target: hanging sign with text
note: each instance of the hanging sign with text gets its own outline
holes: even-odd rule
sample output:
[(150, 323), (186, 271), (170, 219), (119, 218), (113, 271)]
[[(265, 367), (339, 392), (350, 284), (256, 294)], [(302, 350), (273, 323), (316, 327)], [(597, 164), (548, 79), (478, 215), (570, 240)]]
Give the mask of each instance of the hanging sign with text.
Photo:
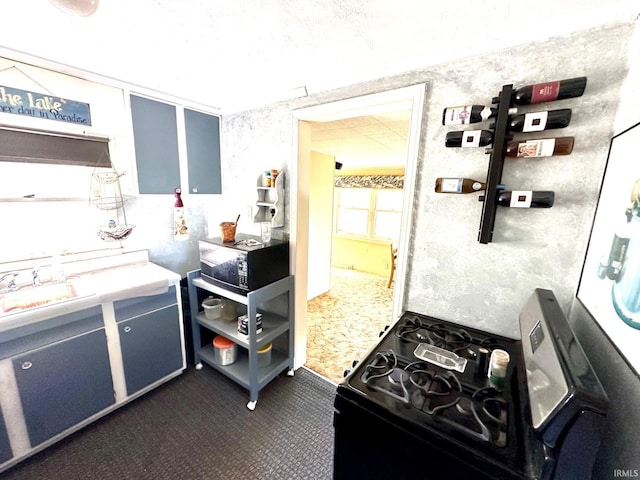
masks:
[(60, 121), (82, 125), (91, 126), (90, 108), (89, 104), (56, 97), (46, 94), (26, 91), (18, 89), (12, 87), (0, 86), (0, 112), (36, 118)]

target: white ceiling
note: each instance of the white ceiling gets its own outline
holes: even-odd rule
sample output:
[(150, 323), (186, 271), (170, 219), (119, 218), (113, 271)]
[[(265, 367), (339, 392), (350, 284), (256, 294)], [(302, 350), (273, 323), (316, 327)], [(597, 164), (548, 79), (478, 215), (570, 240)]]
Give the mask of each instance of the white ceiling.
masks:
[(227, 113), (398, 73), (464, 57), (609, 23), (634, 20), (640, 12), (640, 4), (635, 0), (465, 0), (432, 2), (423, 0), (150, 0), (101, 0), (96, 13), (88, 17), (74, 17), (63, 12), (46, 0), (3, 0), (0, 47), (36, 56), (217, 108)]
[[(634, 0), (467, 0), (430, 2), (425, 0), (212, 0), (101, 0), (96, 13), (88, 17), (77, 17), (64, 13), (46, 0), (3, 0), (1, 9), (3, 21), (0, 30), (0, 53), (19, 60), (21, 54), (46, 60), (171, 95), (189, 101), (216, 108), (225, 114), (416, 69), (423, 69), (431, 65), (610, 23), (634, 21), (640, 13), (640, 3)], [(312, 130), (313, 148), (339, 157), (352, 155), (354, 142), (359, 144), (360, 155), (378, 159), (383, 152), (399, 152), (406, 137), (405, 120), (366, 116), (366, 125), (342, 124), (315, 125)], [(338, 140), (348, 136), (355, 141), (346, 145)]]
[(345, 170), (357, 168), (370, 167), (379, 168), (388, 167), (393, 168), (404, 167), (406, 160), (410, 115), (409, 110), (399, 110), (380, 114), (350, 118), (328, 122), (311, 122), (311, 149), (334, 157), (342, 163)]

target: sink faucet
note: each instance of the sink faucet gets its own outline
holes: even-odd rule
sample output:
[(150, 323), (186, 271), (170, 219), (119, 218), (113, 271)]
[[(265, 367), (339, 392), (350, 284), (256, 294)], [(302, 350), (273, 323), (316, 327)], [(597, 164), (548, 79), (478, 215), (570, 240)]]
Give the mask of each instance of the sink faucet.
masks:
[(7, 278), (11, 277), (7, 285), (7, 289), (0, 289), (0, 292), (5, 292), (17, 290), (19, 288), (16, 284), (16, 279), (18, 276), (18, 272), (13, 271), (15, 272), (10, 272), (5, 274), (0, 277), (0, 284)]
[(37, 266), (33, 268), (32, 273), (32, 282), (33, 286), (38, 286), (41, 284), (40, 279), (39, 272), (40, 268), (41, 267)]

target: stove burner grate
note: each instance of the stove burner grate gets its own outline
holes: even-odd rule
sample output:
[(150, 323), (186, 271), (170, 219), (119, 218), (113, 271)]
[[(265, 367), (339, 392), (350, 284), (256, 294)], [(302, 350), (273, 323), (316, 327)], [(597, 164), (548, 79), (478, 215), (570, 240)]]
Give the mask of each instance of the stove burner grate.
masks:
[(462, 386), (456, 373), (449, 371), (439, 373), (423, 361), (415, 361), (402, 366), (395, 352), (391, 350), (377, 352), (370, 363), (366, 365), (360, 378), (367, 387), (389, 398), (400, 401), (408, 408), (451, 427), (484, 442), (488, 442), (500, 447), (506, 446), (507, 436), (507, 404), (501, 393), (490, 386), (484, 387), (471, 391)]
[(396, 336), (402, 340), (417, 343), (426, 343), (458, 353), (468, 350), (473, 341), (471, 336), (465, 329), (457, 329), (451, 328), (441, 323), (431, 324), (424, 323), (421, 319), (414, 317), (405, 320), (403, 324), (396, 330)]

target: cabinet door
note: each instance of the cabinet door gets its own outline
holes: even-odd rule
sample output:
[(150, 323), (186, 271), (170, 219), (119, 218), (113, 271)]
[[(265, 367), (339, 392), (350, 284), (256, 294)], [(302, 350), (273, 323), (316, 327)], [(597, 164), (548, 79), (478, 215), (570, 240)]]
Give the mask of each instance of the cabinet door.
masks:
[(29, 435), (32, 445), (37, 445), (109, 406), (115, 402), (105, 333), (103, 328), (95, 331), (14, 357), (12, 361)]
[(188, 163), (189, 193), (196, 194), (222, 194), (221, 185), (220, 150), (219, 117), (191, 110), (184, 108), (184, 115)]
[(127, 394), (131, 395), (139, 390), (168, 375), (183, 368), (183, 360), (178, 308), (177, 304), (125, 321), (118, 323), (127, 390)]
[(139, 191), (140, 194), (172, 194), (175, 188), (180, 186), (180, 176), (178, 150), (176, 106), (132, 95), (130, 95), (131, 107)]
[(0, 410), (0, 464), (5, 462), (12, 458), (12, 451), (10, 445), (6, 428), (2, 414)]

